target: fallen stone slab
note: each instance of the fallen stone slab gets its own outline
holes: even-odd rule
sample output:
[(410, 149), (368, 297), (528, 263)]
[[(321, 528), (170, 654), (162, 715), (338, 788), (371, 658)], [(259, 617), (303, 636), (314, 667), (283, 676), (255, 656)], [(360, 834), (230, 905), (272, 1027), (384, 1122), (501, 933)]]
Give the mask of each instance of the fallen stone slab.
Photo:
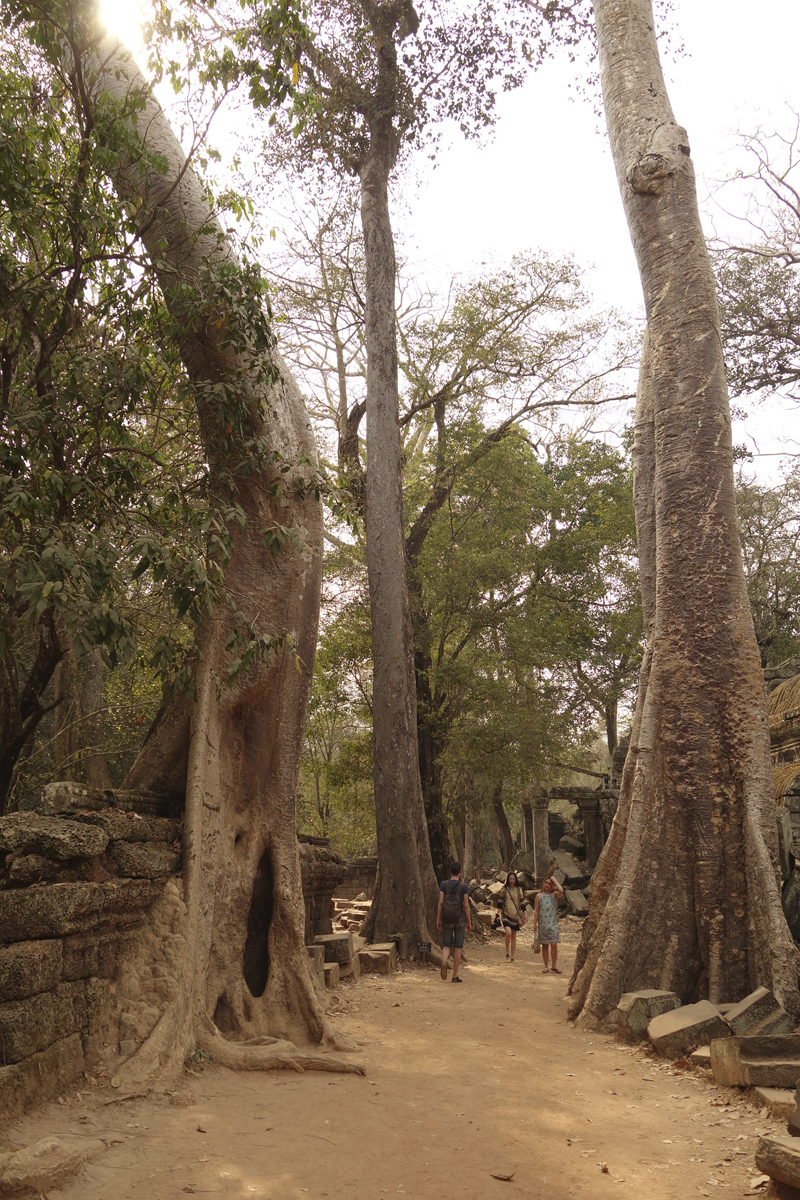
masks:
[(650, 1021), (647, 1031), (648, 1036), (657, 1053), (670, 1059), (687, 1058), (697, 1047), (711, 1042), (713, 1055), (713, 1040), (730, 1037), (730, 1030), (714, 1005), (706, 1000), (661, 1014)]
[(65, 1134), (46, 1137), (21, 1150), (0, 1155), (0, 1196), (11, 1196), (32, 1193), (40, 1195), (54, 1188), (59, 1188), (86, 1163), (103, 1151), (107, 1147), (102, 1139), (81, 1138)]
[(366, 948), (359, 951), (357, 958), (360, 965), (361, 972), (365, 973), (390, 974), (392, 969), (390, 955), (384, 951), (375, 951), (370, 948)]
[(367, 939), (360, 935), (352, 935), (353, 952), (356, 953), (361, 949), (367, 945)]
[(108, 843), (108, 836), (102, 829), (77, 822), (54, 817), (45, 817), (35, 813), (16, 813), (0, 818), (0, 853), (14, 853), (18, 855), (38, 855), (50, 860), (63, 861), (78, 857), (89, 857), (102, 854)]
[(20, 1000), (39, 993), (52, 990), (61, 977), (63, 952), (61, 940), (25, 941), (0, 948), (0, 1002)]
[(716, 1083), (726, 1086), (751, 1087), (794, 1088), (800, 1078), (800, 1035), (771, 1035), (752, 1037), (730, 1037), (711, 1041), (711, 1058), (713, 1075)]
[(747, 996), (740, 1002), (727, 1008), (723, 1015), (735, 1036), (755, 1035), (768, 1033), (773, 1034), (786, 1034), (792, 1032), (795, 1022), (782, 1008), (768, 988), (762, 986)]
[(586, 869), (584, 864), (578, 864), (572, 855), (562, 850), (557, 850), (552, 853), (558, 870), (563, 876), (563, 881), (566, 887), (576, 887), (582, 884), (586, 878)]
[(573, 915), (582, 917), (587, 915), (589, 910), (588, 901), (581, 891), (568, 889), (565, 892), (568, 908)]
[(710, 1045), (706, 1045), (697, 1048), (690, 1056), (689, 1061), (694, 1066), (709, 1070), (711, 1069), (711, 1050)]
[(338, 988), (340, 980), (340, 970), (338, 962), (323, 963), (324, 982), (326, 989), (333, 990)]
[(565, 835), (559, 841), (559, 850), (565, 851), (573, 856), (583, 856), (585, 853), (585, 846), (575, 838), (569, 835)]
[(796, 1106), (795, 1091), (787, 1089), (759, 1087), (753, 1089), (751, 1094), (754, 1101), (762, 1107), (766, 1108), (772, 1116), (781, 1119), (788, 1119), (794, 1111)]
[(360, 951), (354, 955), (348, 964), (339, 963), (340, 975), (340, 979), (349, 979), (354, 981), (360, 979), (361, 970)]
[(640, 991), (626, 993), (621, 997), (616, 1010), (618, 1035), (624, 1040), (629, 1041), (644, 1039), (647, 1035), (649, 1023), (657, 1016), (681, 1007), (681, 1002), (678, 996), (670, 991), (645, 989)]
[(390, 958), (390, 966), (392, 970), (396, 969), (398, 958), (397, 947), (394, 942), (389, 942), (385, 943), (375, 943), (367, 945), (365, 949), (369, 951), (382, 952), (388, 953)]
[(755, 1159), (757, 1168), (775, 1181), (800, 1189), (800, 1144), (791, 1136), (763, 1136), (759, 1139)]
[(787, 1123), (789, 1133), (795, 1137), (800, 1137), (800, 1080), (796, 1086), (794, 1095), (795, 1099), (795, 1107), (788, 1117)]
[(324, 958), (326, 962), (338, 962), (341, 966), (349, 966), (354, 955), (353, 936), (351, 932), (338, 932), (338, 933), (315, 935), (314, 943), (322, 946), (324, 951)]

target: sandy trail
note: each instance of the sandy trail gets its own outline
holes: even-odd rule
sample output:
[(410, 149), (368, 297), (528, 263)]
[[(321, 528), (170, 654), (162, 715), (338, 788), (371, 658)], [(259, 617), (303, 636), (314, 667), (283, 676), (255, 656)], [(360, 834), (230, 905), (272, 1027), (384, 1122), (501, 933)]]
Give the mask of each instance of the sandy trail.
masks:
[[(434, 969), (406, 968), (390, 978), (370, 976), (339, 990), (344, 1009), (339, 1025), (364, 1044), (367, 1078), (311, 1073), (236, 1074), (213, 1066), (185, 1079), (175, 1095), (124, 1101), (101, 1079), (101, 1088), (77, 1091), (24, 1120), (6, 1140), (19, 1147), (51, 1132), (113, 1133), (121, 1140), (64, 1187), (48, 1192), (49, 1200), (183, 1200), (188, 1195), (296, 1200), (372, 1200), (405, 1195), (420, 1200), (533, 1200), (550, 1195), (585, 1200), (681, 1200), (696, 1195), (745, 1196), (754, 1175), (755, 1136), (784, 1128), (734, 1092), (712, 1087), (705, 1077), (664, 1064), (607, 1037), (578, 1033), (565, 1021), (565, 991), (575, 947), (562, 944), (563, 976), (544, 975), (527, 937), (515, 963), (506, 963), (500, 939), (471, 952), (462, 987), (444, 984)], [(508, 1182), (492, 1175), (514, 1175)]]

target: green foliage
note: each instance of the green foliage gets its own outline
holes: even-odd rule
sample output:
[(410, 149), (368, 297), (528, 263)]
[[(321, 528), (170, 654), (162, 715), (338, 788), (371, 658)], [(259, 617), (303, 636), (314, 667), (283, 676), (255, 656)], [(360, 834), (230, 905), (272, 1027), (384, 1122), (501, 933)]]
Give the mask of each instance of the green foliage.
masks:
[(756, 635), (764, 667), (773, 667), (789, 658), (800, 658), (800, 497), (800, 468), (792, 467), (778, 486), (768, 487), (740, 473), (737, 483), (737, 505), (746, 576)]

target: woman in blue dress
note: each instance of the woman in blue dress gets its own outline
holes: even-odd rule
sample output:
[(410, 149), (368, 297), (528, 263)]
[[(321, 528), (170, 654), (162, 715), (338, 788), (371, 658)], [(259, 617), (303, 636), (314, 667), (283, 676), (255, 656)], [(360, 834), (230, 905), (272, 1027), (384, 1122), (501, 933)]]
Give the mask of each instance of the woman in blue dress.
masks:
[[(534, 906), (534, 936), (537, 936), (542, 949), (544, 967), (542, 973), (563, 973), (557, 966), (557, 959), (559, 935), (557, 908), (558, 899), (563, 893), (563, 889), (553, 876), (544, 879), (541, 890), (536, 896)], [(550, 955), (552, 955), (552, 967), (550, 963)]]

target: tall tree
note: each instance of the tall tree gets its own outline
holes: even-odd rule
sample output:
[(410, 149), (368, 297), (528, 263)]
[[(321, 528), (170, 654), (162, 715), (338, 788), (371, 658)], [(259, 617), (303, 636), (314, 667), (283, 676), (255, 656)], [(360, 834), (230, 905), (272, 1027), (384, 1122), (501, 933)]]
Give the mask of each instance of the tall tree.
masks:
[(694, 173), (686, 131), (675, 123), (660, 67), (651, 0), (594, 0), (604, 104), (614, 162), (643, 285), (648, 330), (641, 363), (635, 444), (635, 491), (646, 645), (634, 722), (616, 819), (593, 880), (591, 908), (571, 985), (570, 1012), (592, 1027), (615, 1006), (622, 992), (644, 987), (673, 989), (685, 1000), (705, 996), (716, 1002), (738, 1000), (757, 985), (767, 985), (791, 1013), (800, 1011), (794, 946), (781, 910), (769, 737), (761, 666), (749, 606), (736, 518), (730, 420), (714, 279), (698, 214)]
[[(315, 448), (301, 393), (273, 349), (256, 280), (238, 261), (210, 205), (206, 191), (129, 54), (117, 43), (101, 39), (91, 11), (68, 0), (58, 14), (61, 49), (71, 60), (70, 93), (93, 123), (93, 144), (126, 204), (131, 206), (146, 254), (155, 266), (198, 409), (212, 503), (208, 534), (209, 572), (225, 579), (225, 593), (210, 597), (198, 632), (191, 690), (177, 692), (150, 733), (129, 777), (129, 786), (185, 796), (183, 876), (188, 915), (186, 956), (177, 998), (125, 1070), (135, 1079), (178, 1064), (198, 1045), (224, 1064), (252, 1069), (292, 1066), (351, 1071), (362, 1068), (316, 1049), (353, 1048), (332, 1026), (313, 980), (305, 947), (299, 856), (295, 832), (295, 795), (318, 618), (321, 553), (321, 503), (314, 479)], [(317, 1045), (297, 1047), (291, 1039)]]
[[(436, 889), (428, 843), (418, 761), (413, 642), (403, 541), (404, 532), (395, 317), (396, 258), (389, 204), (389, 182), (401, 155), (412, 145), (436, 145), (438, 121), (453, 119), (464, 133), (479, 133), (492, 123), (497, 89), (519, 86), (528, 68), (546, 53), (545, 22), (536, 3), (470, 7), (448, 2), (424, 9), (421, 20), (410, 0), (343, 0), (335, 6), (321, 0), (303, 9), (309, 35), (303, 35), (291, 6), (277, 11), (258, 0), (249, 0), (238, 20), (226, 9), (227, 29), (215, 9), (211, 76), (231, 79), (231, 61), (239, 63), (258, 102), (265, 63), (290, 62), (295, 82), (305, 93), (301, 124), (295, 124), (297, 154), (309, 160), (324, 154), (337, 172), (347, 172), (359, 178), (365, 271), (364, 313), (367, 372), (366, 540), (374, 655), (373, 707), (376, 821), (380, 868), (366, 934), (381, 939), (403, 929), (414, 939), (433, 940)], [(193, 0), (194, 16), (181, 29), (205, 41), (204, 3)], [(238, 59), (216, 49), (223, 31), (238, 48)], [(208, 49), (198, 52), (208, 65)]]

